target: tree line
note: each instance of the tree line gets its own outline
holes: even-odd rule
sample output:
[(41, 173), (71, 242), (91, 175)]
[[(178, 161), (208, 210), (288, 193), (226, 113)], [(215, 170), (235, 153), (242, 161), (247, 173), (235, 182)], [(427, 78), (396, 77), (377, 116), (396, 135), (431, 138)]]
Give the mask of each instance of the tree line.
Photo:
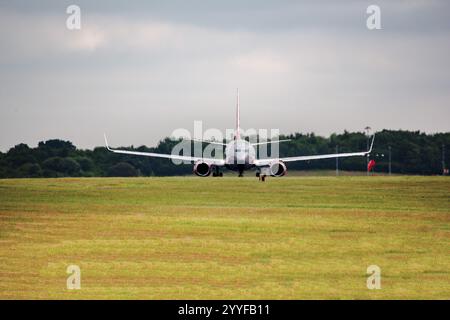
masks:
[[(97, 147), (92, 150), (77, 149), (70, 141), (54, 139), (38, 143), (38, 147), (32, 148), (25, 144), (18, 144), (5, 153), (0, 152), (0, 178), (74, 177), (139, 176), (165, 176), (184, 175), (192, 173), (192, 165), (175, 165), (170, 160), (118, 154), (110, 152), (103, 147)], [(443, 162), (448, 165), (449, 157), (445, 149), (450, 149), (450, 133), (427, 134), (419, 131), (385, 130), (377, 133), (374, 148), (370, 158), (376, 161), (375, 171), (380, 172), (389, 172), (389, 154), (392, 173), (432, 175), (443, 173)], [(341, 134), (333, 134), (327, 137), (318, 136), (313, 133), (304, 134), (298, 133), (287, 135), (281, 135), (279, 139), (292, 139), (279, 145), (280, 156), (292, 156), (307, 155), (362, 151), (366, 150), (369, 138), (362, 132), (345, 132)], [(288, 170), (324, 170), (335, 169), (336, 159), (328, 159), (299, 162), (288, 163)], [(135, 148), (131, 146), (126, 149), (144, 152), (171, 153), (172, 148), (181, 141), (165, 138), (159, 142), (157, 146), (152, 148), (145, 146)], [(340, 170), (366, 171), (366, 159), (361, 157), (339, 159), (339, 166)], [(272, 151), (269, 147), (268, 154)]]

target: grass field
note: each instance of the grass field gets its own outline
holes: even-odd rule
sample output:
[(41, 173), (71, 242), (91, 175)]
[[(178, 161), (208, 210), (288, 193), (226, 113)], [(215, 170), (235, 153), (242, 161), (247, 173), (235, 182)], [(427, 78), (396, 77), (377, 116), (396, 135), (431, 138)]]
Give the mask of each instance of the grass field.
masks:
[[(292, 177), (270, 179), (265, 183), (260, 183), (254, 178), (204, 178), (184, 177), (178, 178), (0, 180), (0, 298), (125, 299), (315, 299), (411, 299), (450, 299), (450, 179), (442, 177)], [(71, 263), (81, 267), (81, 290), (66, 290), (66, 269)], [(381, 268), (381, 290), (368, 290), (366, 286), (366, 268), (373, 263)]]

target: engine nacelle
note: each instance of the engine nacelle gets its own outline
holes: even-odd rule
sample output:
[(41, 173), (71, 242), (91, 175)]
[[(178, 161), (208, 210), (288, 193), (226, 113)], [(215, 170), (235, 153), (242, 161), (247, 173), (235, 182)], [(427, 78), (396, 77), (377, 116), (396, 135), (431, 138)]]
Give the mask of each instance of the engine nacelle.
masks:
[(285, 164), (281, 161), (276, 161), (272, 163), (271, 163), (269, 168), (271, 176), (275, 177), (279, 177), (284, 176), (287, 172), (287, 168)]
[(202, 161), (199, 161), (195, 163), (193, 170), (196, 175), (202, 177), (206, 177), (210, 175), (211, 173), (211, 165), (207, 163)]

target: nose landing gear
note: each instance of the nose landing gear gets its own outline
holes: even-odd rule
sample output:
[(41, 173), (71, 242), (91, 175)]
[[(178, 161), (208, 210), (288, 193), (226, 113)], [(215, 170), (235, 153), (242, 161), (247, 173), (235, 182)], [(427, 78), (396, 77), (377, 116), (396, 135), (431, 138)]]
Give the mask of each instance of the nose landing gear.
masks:
[(261, 174), (261, 172), (259, 171), (256, 172), (256, 177), (258, 177), (259, 181), (265, 182), (266, 175), (265, 174)]
[(242, 165), (238, 165), (238, 171), (239, 173), (238, 177), (242, 177), (244, 176), (243, 174), (245, 167)]

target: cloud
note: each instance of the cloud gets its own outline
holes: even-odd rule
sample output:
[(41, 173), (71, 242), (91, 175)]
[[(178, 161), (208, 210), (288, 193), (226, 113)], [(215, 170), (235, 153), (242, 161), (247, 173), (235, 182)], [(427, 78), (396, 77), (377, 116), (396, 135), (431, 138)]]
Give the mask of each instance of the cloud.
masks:
[(310, 131), (325, 134), (346, 129), (358, 130), (369, 124), (375, 128), (397, 128), (441, 131), (450, 130), (447, 119), (450, 115), (448, 87), (449, 82), (450, 30), (446, 2), (401, 1), (391, 2), (381, 1), (383, 30), (371, 32), (365, 26), (366, 1), (324, 2), (320, 6), (313, 2), (286, 1), (276, 2), (200, 2), (170, 1), (164, 2), (134, 1), (130, 3), (112, 1), (104, 2), (80, 1), (82, 12), (82, 31), (68, 31), (65, 26), (66, 15), (64, 5), (48, 1), (34, 3), (18, 1), (0, 3), (0, 148), (6, 149), (19, 142), (35, 144), (40, 140), (54, 137), (70, 139), (82, 147), (91, 147), (102, 143), (102, 131), (110, 132), (117, 144), (153, 144), (177, 128), (190, 128), (194, 120), (204, 120), (204, 127), (232, 128), (235, 87), (241, 89), (242, 123), (244, 127), (279, 128), (281, 132)]
[(58, 44), (64, 44), (66, 48), (70, 50), (81, 51), (95, 51), (95, 50), (106, 46), (108, 39), (106, 33), (100, 29), (93, 26), (89, 26), (91, 27), (86, 27), (79, 31), (73, 31), (74, 33), (72, 37), (71, 36), (69, 41), (67, 36), (64, 36)]
[(275, 73), (284, 72), (289, 69), (289, 65), (285, 58), (277, 55), (273, 53), (264, 51), (252, 51), (254, 52), (245, 53), (237, 56), (234, 60), (235, 65), (244, 71), (247, 71), (259, 73)]

